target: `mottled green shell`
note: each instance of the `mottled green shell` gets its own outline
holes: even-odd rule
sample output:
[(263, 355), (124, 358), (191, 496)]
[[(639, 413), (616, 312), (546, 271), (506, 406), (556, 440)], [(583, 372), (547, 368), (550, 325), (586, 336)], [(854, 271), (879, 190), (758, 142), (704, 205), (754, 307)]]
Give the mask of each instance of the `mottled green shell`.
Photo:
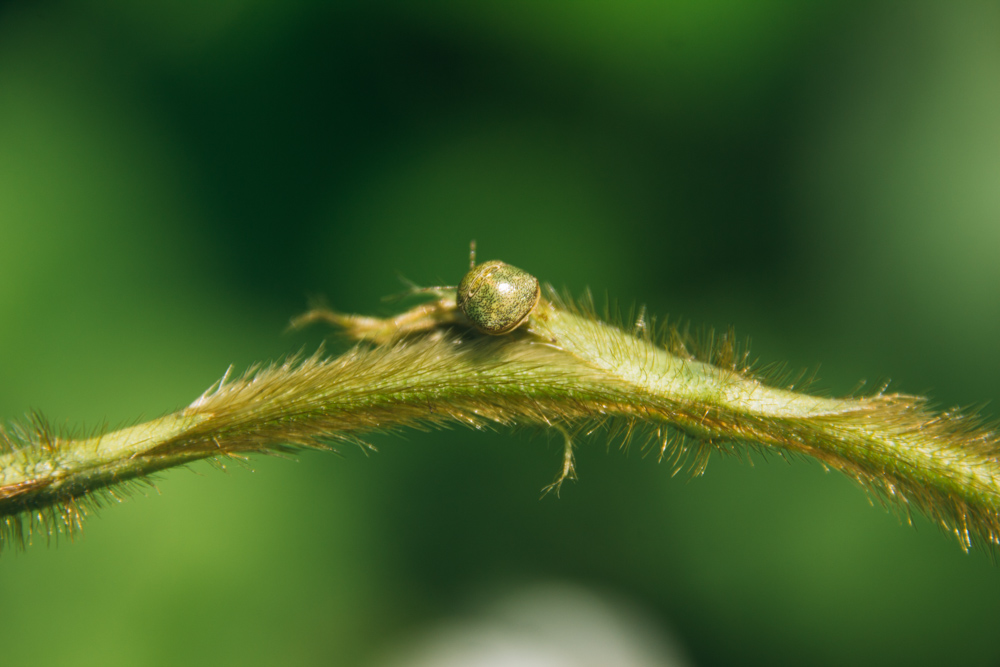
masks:
[(498, 260), (494, 260), (476, 266), (463, 277), (457, 289), (457, 305), (479, 331), (492, 335), (507, 334), (524, 322), (538, 303), (540, 296), (539, 280), (527, 272)]

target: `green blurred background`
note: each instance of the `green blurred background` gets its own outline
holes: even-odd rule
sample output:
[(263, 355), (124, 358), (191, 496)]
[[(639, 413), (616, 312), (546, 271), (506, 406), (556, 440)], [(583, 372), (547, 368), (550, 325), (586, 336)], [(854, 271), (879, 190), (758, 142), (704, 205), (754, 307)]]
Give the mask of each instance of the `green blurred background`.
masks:
[[(226, 370), (317, 346), (325, 332), (281, 333), (310, 295), (323, 294), (342, 311), (389, 313), (380, 297), (400, 291), (399, 273), (421, 284), (455, 284), (466, 266), (468, 241), (476, 238), (482, 259), (502, 258), (576, 294), (587, 285), (617, 301), (751, 336), (756, 357), (819, 370), (820, 386), (837, 393), (892, 377), (895, 389), (929, 393), (942, 405), (982, 404), (995, 417), (1000, 353), (1000, 7), (997, 3), (685, 2), (464, 3), (142, 2), (7, 3), (0, 12), (0, 418), (39, 409), (58, 425), (91, 427), (153, 417), (187, 404)], [(376, 664), (451, 621), (488, 616), (491, 602), (536, 586), (563, 586), (621, 604), (689, 664), (999, 664), (1000, 573), (985, 553), (968, 554), (923, 518), (909, 529), (843, 477), (804, 461), (713, 459), (705, 476), (690, 482), (595, 435), (578, 450), (579, 480), (559, 498), (537, 499), (559, 466), (560, 443), (540, 433), (455, 431), (371, 437), (380, 453), (302, 454), (296, 462), (261, 457), (226, 476), (202, 464), (162, 474), (155, 491), (104, 511), (77, 541), (0, 557), (0, 664)]]

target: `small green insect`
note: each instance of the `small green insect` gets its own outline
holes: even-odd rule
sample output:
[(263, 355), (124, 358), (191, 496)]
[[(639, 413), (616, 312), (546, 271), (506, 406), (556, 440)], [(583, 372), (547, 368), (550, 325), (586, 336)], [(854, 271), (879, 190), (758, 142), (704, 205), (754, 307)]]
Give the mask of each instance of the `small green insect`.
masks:
[(539, 302), (541, 291), (537, 278), (523, 270), (498, 260), (489, 261), (475, 266), (475, 247), (473, 243), (470, 253), (470, 270), (462, 279), (457, 288), (456, 305), (479, 332), (491, 335), (501, 335), (509, 333), (525, 322)]
[(534, 276), (518, 268), (497, 260), (489, 261), (477, 266), (475, 262), (475, 242), (470, 243), (470, 269), (457, 286), (415, 287), (409, 293), (433, 295), (437, 299), (420, 305), (394, 317), (385, 319), (342, 314), (323, 307), (316, 308), (292, 320), (291, 327), (296, 329), (318, 321), (324, 321), (340, 328), (350, 337), (382, 344), (392, 343), (402, 337), (450, 325), (472, 326), (482, 333), (496, 336), (510, 333), (527, 321), (542, 300), (539, 282)]

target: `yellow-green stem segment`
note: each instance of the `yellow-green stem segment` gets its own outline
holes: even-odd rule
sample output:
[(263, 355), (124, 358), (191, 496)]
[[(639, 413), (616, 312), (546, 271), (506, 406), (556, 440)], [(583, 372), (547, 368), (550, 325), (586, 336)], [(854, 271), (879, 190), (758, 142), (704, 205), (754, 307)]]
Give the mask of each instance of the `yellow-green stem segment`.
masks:
[[(300, 447), (322, 447), (370, 432), (456, 423), (551, 426), (567, 434), (606, 421), (625, 423), (628, 433), (643, 425), (661, 455), (679, 462), (687, 451), (697, 457), (697, 472), (720, 443), (742, 442), (777, 451), (807, 454), (851, 476), (905, 508), (914, 504), (955, 534), (966, 549), (976, 540), (996, 546), (1000, 532), (1000, 468), (996, 435), (957, 413), (933, 413), (919, 397), (885, 393), (861, 398), (824, 398), (767, 385), (736, 363), (713, 365), (687, 355), (683, 346), (664, 347), (643, 335), (634, 335), (572, 307), (543, 299), (522, 327), (505, 337), (482, 336), (449, 315), (446, 306), (420, 311), (435, 320), (411, 334), (354, 349), (335, 359), (318, 355), (265, 368), (239, 379), (220, 382), (187, 408), (147, 423), (85, 439), (64, 438), (35, 422), (0, 431), (0, 541), (23, 541), (33, 530), (73, 532), (87, 512), (109, 498), (117, 500), (122, 485), (160, 470), (204, 458)], [(387, 321), (370, 320), (381, 332)], [(573, 466), (569, 455), (563, 473)]]

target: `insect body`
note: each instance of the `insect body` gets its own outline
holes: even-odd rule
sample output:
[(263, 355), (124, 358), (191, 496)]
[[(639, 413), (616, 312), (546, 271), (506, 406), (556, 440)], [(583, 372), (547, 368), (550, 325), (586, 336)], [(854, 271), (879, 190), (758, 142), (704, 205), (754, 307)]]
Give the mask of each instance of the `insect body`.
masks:
[(388, 319), (342, 314), (323, 307), (316, 308), (294, 319), (291, 328), (299, 328), (316, 321), (324, 321), (341, 328), (348, 337), (383, 344), (391, 343), (402, 337), (450, 325), (474, 326), (479, 332), (495, 336), (510, 333), (526, 321), (540, 301), (540, 286), (536, 277), (522, 270), (498, 260), (489, 261), (477, 266), (475, 262), (475, 246), (473, 241), (470, 250), (470, 269), (457, 286), (414, 288), (411, 293), (435, 295), (437, 299)]
[(538, 303), (540, 298), (540, 286), (537, 278), (522, 270), (498, 260), (493, 260), (473, 267), (463, 278), (457, 288), (457, 306), (480, 332), (492, 335), (501, 335), (511, 332), (525, 321)]

